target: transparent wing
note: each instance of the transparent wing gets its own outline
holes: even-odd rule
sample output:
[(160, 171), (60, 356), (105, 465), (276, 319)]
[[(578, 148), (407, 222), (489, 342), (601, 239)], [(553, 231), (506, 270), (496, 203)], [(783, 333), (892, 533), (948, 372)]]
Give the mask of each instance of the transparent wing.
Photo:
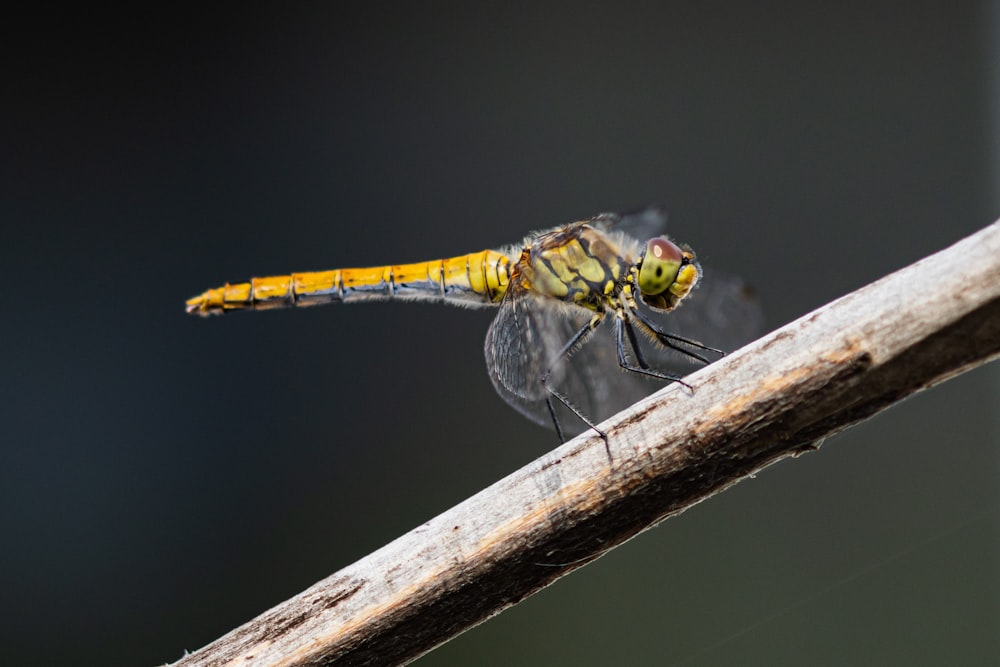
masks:
[(600, 213), (590, 218), (537, 231), (529, 235), (529, 240), (551, 233), (562, 231), (570, 227), (584, 224), (606, 233), (621, 233), (643, 243), (652, 238), (666, 234), (667, 215), (665, 208), (659, 205), (651, 205), (644, 208), (625, 213), (608, 212)]
[(551, 420), (546, 407), (547, 392), (540, 378), (551, 365), (559, 350), (555, 340), (559, 326), (551, 314), (545, 316), (545, 305), (541, 298), (512, 286), (507, 292), (487, 333), (484, 349), (488, 372), (498, 394), (514, 408), (537, 423), (547, 425)]
[[(558, 354), (575, 333), (589, 322), (589, 314), (581, 309), (579, 316), (543, 298), (521, 290), (507, 294), (487, 334), (485, 352), (489, 374), (498, 393), (514, 408), (537, 423), (551, 428), (553, 424), (545, 401), (550, 397), (540, 380), (544, 372), (551, 368), (550, 384), (565, 395), (576, 408), (596, 423), (605, 419), (666, 384), (634, 372), (624, 371), (619, 367), (613, 317), (608, 317), (585, 344), (568, 357), (559, 358)], [(668, 314), (645, 313), (664, 331), (680, 335), (726, 351), (731, 351), (756, 338), (763, 330), (763, 317), (759, 302), (747, 284), (740, 278), (712, 271), (678, 309)], [(683, 376), (703, 365), (676, 351), (660, 348), (640, 337), (643, 356), (653, 369)], [(579, 433), (587, 426), (557, 401), (553, 401), (561, 426), (567, 434)]]
[(604, 232), (621, 232), (643, 243), (652, 238), (666, 234), (667, 218), (666, 209), (660, 205), (651, 205), (644, 208), (622, 214), (616, 213), (601, 213), (590, 220), (587, 224)]
[[(577, 409), (587, 416), (595, 414), (605, 400), (605, 385), (600, 375), (602, 370), (589, 364), (579, 365), (572, 362), (576, 355), (560, 357), (560, 352), (575, 333), (588, 324), (591, 315), (582, 309), (577, 314), (546, 298), (523, 291), (510, 291), (504, 299), (486, 337), (485, 352), (488, 371), (495, 388), (508, 404), (537, 423), (552, 428), (553, 424), (547, 404), (550, 394), (540, 381), (544, 373), (550, 369), (549, 384), (558, 390), (565, 393)], [(580, 432), (584, 426), (577, 417), (554, 400), (560, 424), (568, 433)], [(595, 342), (590, 340), (583, 349)]]

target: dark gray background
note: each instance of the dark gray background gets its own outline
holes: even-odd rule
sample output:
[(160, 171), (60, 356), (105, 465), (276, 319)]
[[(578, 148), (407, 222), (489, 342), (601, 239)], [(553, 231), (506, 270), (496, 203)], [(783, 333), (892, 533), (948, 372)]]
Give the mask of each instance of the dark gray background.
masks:
[[(156, 664), (180, 657), (417, 525), (554, 446), (554, 436), (515, 414), (492, 392), (480, 351), (491, 314), (412, 304), (364, 305), (200, 320), (183, 315), (183, 300), (209, 286), (269, 273), (431, 259), (516, 241), (530, 230), (660, 200), (671, 210), (671, 232), (712, 264), (744, 275), (760, 289), (771, 328), (959, 239), (994, 219), (990, 15), (977, 4), (800, 8), (796, 2), (744, 8), (689, 3), (610, 5), (303, 6), (183, 13), (139, 7), (134, 15), (44, 14), (9, 21), (2, 111), (3, 361), (0, 408), (1, 664)], [(827, 442), (819, 453), (787, 462), (661, 526), (428, 656), (420, 664), (976, 664), (1000, 650), (997, 369), (988, 367), (941, 386)]]

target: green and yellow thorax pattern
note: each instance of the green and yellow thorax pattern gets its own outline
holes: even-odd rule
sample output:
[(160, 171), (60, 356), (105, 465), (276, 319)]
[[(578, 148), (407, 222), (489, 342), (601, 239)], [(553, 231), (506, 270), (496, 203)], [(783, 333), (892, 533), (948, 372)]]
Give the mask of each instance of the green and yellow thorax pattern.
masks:
[(606, 235), (585, 225), (576, 224), (539, 237), (525, 247), (520, 260), (516, 263), (512, 279), (520, 288), (596, 311), (603, 310), (620, 290), (632, 262)]

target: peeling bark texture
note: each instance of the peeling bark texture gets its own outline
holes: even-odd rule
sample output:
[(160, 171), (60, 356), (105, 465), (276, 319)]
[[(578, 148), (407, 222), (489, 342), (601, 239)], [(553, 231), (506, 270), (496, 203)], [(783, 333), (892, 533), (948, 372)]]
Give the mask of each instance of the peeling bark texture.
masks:
[(815, 449), (823, 439), (873, 415), (908, 396), (1000, 356), (1000, 222), (996, 223), (944, 250), (808, 314), (686, 379), (695, 391), (673, 384), (604, 423), (612, 459), (593, 432), (584, 434), (178, 662), (177, 667), (213, 665), (378, 665), (405, 663), (510, 606), (636, 535), (777, 461)]

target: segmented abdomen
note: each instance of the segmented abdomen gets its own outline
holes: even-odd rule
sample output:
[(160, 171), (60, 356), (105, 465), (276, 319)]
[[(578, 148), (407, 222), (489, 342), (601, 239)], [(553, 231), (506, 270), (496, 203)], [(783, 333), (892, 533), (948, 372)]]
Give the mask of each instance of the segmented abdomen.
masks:
[(498, 303), (506, 291), (510, 274), (510, 261), (505, 254), (491, 249), (480, 252), (444, 259), (409, 264), (300, 273), (253, 279), (208, 290), (186, 302), (187, 312), (205, 316), (240, 309), (266, 309), (317, 305), (327, 303), (397, 299), (451, 302), (468, 306), (489, 306)]

